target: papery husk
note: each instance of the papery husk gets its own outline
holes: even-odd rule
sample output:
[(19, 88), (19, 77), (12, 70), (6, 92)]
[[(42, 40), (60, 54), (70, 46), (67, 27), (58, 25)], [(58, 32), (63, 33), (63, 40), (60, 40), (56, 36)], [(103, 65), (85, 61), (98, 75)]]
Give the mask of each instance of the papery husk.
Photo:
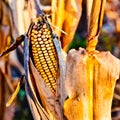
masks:
[(53, 94), (50, 89), (46, 84), (43, 79), (39, 74), (32, 62), (32, 61), (30, 58), (29, 67), (28, 81), (26, 81), (26, 88), (27, 96), (32, 113), (35, 120), (41, 119), (50, 120), (54, 120), (52, 119), (58, 120), (62, 120), (64, 119), (63, 110), (63, 104), (66, 97), (67, 97), (64, 85), (65, 71), (65, 64), (63, 59), (60, 45), (58, 39), (53, 39), (55, 44), (57, 53), (58, 53), (59, 73), (57, 77), (57, 86), (56, 95)]
[(114, 89), (116, 81), (120, 76), (120, 60), (116, 58), (109, 52), (103, 52), (95, 51), (91, 53), (85, 51), (87, 50), (81, 48), (77, 51), (75, 50), (71, 50), (68, 54), (66, 64), (67, 62), (66, 71), (66, 87), (69, 98), (65, 101), (64, 106), (64, 113), (67, 119), (70, 120), (111, 120), (111, 110), (112, 100), (114, 92)]

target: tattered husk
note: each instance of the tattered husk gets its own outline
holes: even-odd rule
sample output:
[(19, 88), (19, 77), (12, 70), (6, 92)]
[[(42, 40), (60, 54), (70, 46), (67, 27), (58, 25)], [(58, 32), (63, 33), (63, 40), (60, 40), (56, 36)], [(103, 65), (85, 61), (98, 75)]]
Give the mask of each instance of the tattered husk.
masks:
[(53, 94), (42, 78), (39, 74), (32, 62), (32, 60), (30, 60), (29, 65), (29, 70), (28, 79), (28, 83), (26, 80), (26, 88), (27, 96), (32, 113), (35, 120), (41, 119), (46, 120), (54, 120), (52, 119), (58, 120), (62, 120), (64, 119), (63, 112), (63, 108), (62, 110), (64, 99), (65, 101), (66, 96), (66, 92), (64, 86), (64, 81), (63, 81), (65, 77), (65, 64), (62, 58), (61, 47), (60, 49), (59, 43), (57, 39), (54, 39), (54, 42), (57, 48), (56, 48), (58, 55), (59, 61), (59, 67), (60, 73), (57, 80), (57, 89), (56, 96), (54, 95)]
[(64, 106), (64, 113), (68, 120), (111, 120), (111, 110), (112, 100), (114, 92), (114, 89), (116, 81), (120, 76), (120, 60), (116, 58), (109, 52), (103, 52), (95, 51), (91, 53), (86, 52), (86, 50), (81, 48), (77, 51), (75, 50), (71, 50), (68, 54), (66, 64), (66, 76), (65, 83), (67, 91), (69, 98), (65, 101)]

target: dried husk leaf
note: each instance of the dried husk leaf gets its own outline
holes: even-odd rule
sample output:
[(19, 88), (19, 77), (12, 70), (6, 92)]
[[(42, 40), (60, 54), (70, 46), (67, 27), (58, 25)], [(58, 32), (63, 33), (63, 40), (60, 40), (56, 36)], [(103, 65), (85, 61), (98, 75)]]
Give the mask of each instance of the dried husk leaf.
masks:
[[(58, 54), (58, 60), (59, 65), (60, 73), (57, 80), (57, 90), (56, 95), (53, 95), (53, 94), (49, 88), (44, 81), (42, 77), (41, 77), (33, 64), (31, 59), (30, 58), (29, 69), (28, 82), (26, 82), (26, 86), (27, 96), (29, 103), (34, 119), (39, 119), (38, 118), (53, 120), (51, 119), (60, 120), (64, 119), (63, 112), (63, 104), (66, 97), (67, 97), (64, 84), (65, 74), (65, 63), (62, 56), (62, 53), (59, 41), (55, 38), (56, 39), (53, 39), (56, 49), (56, 50)], [(37, 114), (37, 118), (36, 117)]]
[(49, 118), (47, 113), (41, 105), (38, 100), (37, 95), (35, 91), (36, 91), (32, 82), (32, 80), (33, 80), (35, 79), (30, 77), (30, 73), (28, 72), (29, 73), (28, 76), (28, 81), (26, 81), (25, 87), (26, 89), (27, 97), (31, 111), (34, 119), (36, 120), (40, 119), (44, 119), (47, 120)]
[[(67, 34), (63, 34), (62, 39), (61, 37), (62, 45), (63, 50), (68, 51), (68, 47), (73, 38), (78, 25), (78, 23), (80, 19), (82, 11), (82, 0), (66, 0), (65, 7), (65, 11), (64, 15), (65, 13), (64, 17), (63, 30), (64, 31), (68, 34), (66, 35)], [(58, 17), (59, 19), (59, 16)]]
[(92, 53), (85, 52), (87, 51), (83, 49), (81, 49), (77, 51), (76, 50), (72, 50), (68, 53), (66, 71), (66, 87), (69, 97), (65, 102), (64, 105), (64, 113), (67, 118), (67, 119), (72, 120), (99, 120), (111, 120), (111, 110), (112, 100), (114, 92), (114, 89), (116, 81), (120, 76), (120, 60), (116, 58), (109, 52), (101, 52), (95, 51)]

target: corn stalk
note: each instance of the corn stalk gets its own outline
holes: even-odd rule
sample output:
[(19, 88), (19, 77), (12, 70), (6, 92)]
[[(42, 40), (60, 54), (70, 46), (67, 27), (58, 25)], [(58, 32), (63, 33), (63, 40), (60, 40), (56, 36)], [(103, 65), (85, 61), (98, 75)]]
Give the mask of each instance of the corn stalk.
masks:
[[(64, 113), (67, 119), (72, 120), (102, 120), (110, 120), (111, 118), (111, 112), (112, 100), (114, 92), (114, 89), (116, 81), (120, 76), (120, 60), (116, 58), (109, 52), (100, 52), (96, 50), (96, 46), (98, 42), (99, 32), (100, 34), (100, 29), (102, 25), (104, 10), (105, 0), (102, 0), (98, 1), (95, 0), (88, 2), (88, 10), (91, 10), (88, 14), (88, 35), (86, 40), (87, 42), (87, 46), (86, 50), (81, 48), (78, 51), (74, 50), (70, 50), (68, 54), (66, 63), (67, 63), (66, 75), (65, 84), (69, 98), (64, 102)], [(92, 10), (91, 6), (90, 2), (94, 4), (92, 4)], [(116, 69), (113, 69), (113, 65), (114, 67)]]

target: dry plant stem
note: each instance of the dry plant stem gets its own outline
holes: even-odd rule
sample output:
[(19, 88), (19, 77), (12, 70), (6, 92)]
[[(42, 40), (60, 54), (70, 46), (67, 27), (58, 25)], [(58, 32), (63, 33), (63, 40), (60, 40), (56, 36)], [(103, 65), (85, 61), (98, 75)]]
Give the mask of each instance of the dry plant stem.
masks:
[(90, 22), (89, 31), (87, 39), (87, 50), (90, 51), (94, 51), (98, 42), (98, 38), (100, 31), (100, 27), (101, 29), (103, 19), (104, 11), (105, 1), (107, 0), (93, 0), (92, 11), (91, 10)]
[[(120, 73), (120, 60), (116, 58), (109, 52), (101, 52), (95, 51), (91, 53), (83, 49), (81, 49), (77, 51), (75, 50), (71, 50), (68, 54), (67, 58), (66, 75), (66, 80), (65, 78), (67, 92), (69, 97), (64, 103), (64, 113), (68, 120), (111, 120), (111, 110), (112, 100), (114, 92), (114, 89), (116, 81), (119, 77)], [(116, 69), (113, 69), (113, 65), (114, 67)]]

